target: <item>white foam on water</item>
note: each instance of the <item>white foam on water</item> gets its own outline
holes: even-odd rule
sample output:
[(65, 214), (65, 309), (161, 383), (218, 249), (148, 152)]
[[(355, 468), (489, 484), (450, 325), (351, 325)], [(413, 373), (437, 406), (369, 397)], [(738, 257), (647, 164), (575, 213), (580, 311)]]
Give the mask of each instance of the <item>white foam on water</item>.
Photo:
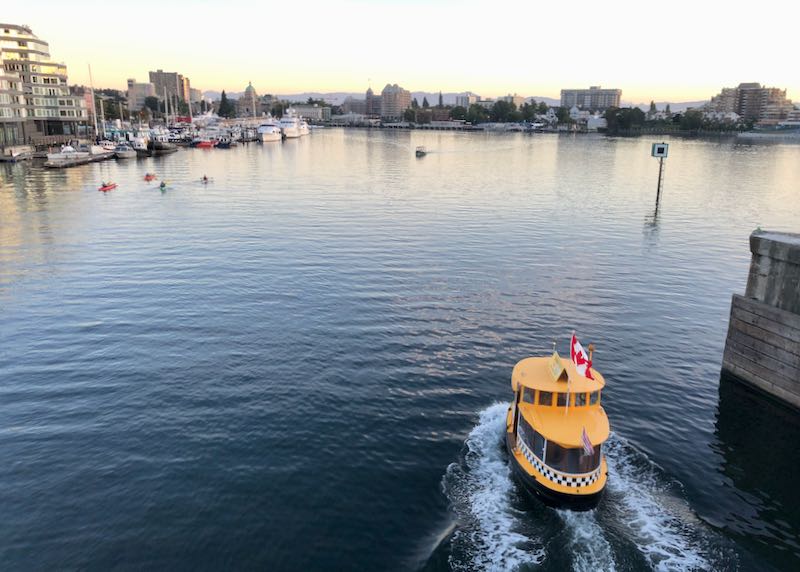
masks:
[(514, 570), (523, 565), (535, 565), (544, 561), (545, 553), (540, 541), (528, 537), (520, 531), (524, 515), (513, 508), (510, 501), (514, 488), (510, 469), (502, 453), (506, 414), (508, 405), (500, 403), (492, 405), (480, 413), (479, 422), (467, 438), (467, 453), (463, 470), (457, 463), (449, 466), (445, 480), (445, 491), (462, 522), (453, 539), (457, 552), (465, 552), (470, 562), (460, 562), (458, 557), (451, 556), (450, 563), (454, 569), (497, 571)]
[(616, 570), (616, 563), (613, 556), (613, 550), (596, 518), (594, 511), (580, 512), (565, 510), (558, 510), (557, 512), (565, 524), (569, 535), (569, 546), (573, 559), (573, 569), (577, 572), (594, 572), (599, 571), (612, 572)]
[(708, 549), (705, 539), (706, 531), (702, 530), (702, 525), (691, 516), (691, 511), (685, 502), (668, 495), (664, 484), (655, 465), (643, 455), (639, 456), (633, 449), (618, 437), (613, 437), (604, 445), (609, 467), (608, 489), (613, 495), (623, 523), (631, 534), (631, 539), (654, 570), (663, 571), (711, 570), (717, 568), (703, 555)]

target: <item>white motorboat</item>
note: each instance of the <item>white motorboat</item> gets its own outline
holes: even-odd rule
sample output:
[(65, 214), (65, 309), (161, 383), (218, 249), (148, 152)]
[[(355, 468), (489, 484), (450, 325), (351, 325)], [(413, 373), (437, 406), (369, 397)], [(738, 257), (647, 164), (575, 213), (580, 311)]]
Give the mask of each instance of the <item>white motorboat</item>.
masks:
[(126, 144), (121, 144), (114, 147), (114, 152), (117, 159), (137, 158), (137, 151), (130, 146)]
[(282, 139), (281, 125), (270, 117), (258, 127), (257, 131), (262, 142), (279, 141)]
[(279, 124), (285, 138), (297, 138), (301, 136), (300, 124), (300, 120), (293, 108), (289, 108), (286, 113), (281, 119)]
[(58, 153), (47, 153), (47, 161), (53, 162), (68, 161), (79, 159), (88, 159), (91, 154), (87, 151), (78, 151), (70, 145), (63, 145)]
[(305, 119), (300, 118), (299, 125), (300, 134), (301, 136), (308, 135), (310, 132), (309, 126)]
[(99, 146), (102, 147), (103, 150), (108, 151), (115, 151), (116, 148), (116, 144), (112, 141), (107, 140), (103, 140), (99, 142)]

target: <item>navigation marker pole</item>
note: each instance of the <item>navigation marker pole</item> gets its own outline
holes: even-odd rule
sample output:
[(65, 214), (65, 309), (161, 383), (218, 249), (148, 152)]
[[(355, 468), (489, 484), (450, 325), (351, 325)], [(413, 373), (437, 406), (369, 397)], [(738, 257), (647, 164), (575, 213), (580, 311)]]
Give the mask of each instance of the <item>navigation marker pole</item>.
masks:
[(664, 142), (660, 143), (652, 143), (651, 156), (659, 159), (659, 170), (657, 187), (656, 208), (657, 210), (660, 199), (661, 187), (662, 183), (663, 163), (664, 159), (668, 157), (668, 144)]

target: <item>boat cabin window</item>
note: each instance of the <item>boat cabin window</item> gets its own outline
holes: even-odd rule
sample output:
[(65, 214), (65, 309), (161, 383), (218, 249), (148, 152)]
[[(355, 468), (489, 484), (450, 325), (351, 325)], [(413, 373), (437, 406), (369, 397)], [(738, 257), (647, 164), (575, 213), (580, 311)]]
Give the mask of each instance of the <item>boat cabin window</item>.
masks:
[(557, 396), (557, 406), (560, 407), (566, 407), (569, 394), (565, 393), (558, 393)]
[(522, 401), (528, 403), (535, 404), (535, 390), (528, 388), (523, 388)]
[(574, 402), (575, 406), (586, 406), (587, 402), (587, 394), (585, 393), (576, 393)]
[(600, 391), (590, 392), (590, 405), (596, 405), (599, 401), (600, 395)]
[(523, 442), (533, 453), (537, 457), (543, 461), (544, 451), (545, 440), (543, 436), (537, 432), (533, 428), (521, 415), (520, 417), (518, 427), (519, 434)]
[(543, 405), (550, 406), (552, 405), (552, 392), (543, 391), (539, 391), (539, 405)]
[(547, 465), (556, 470), (564, 473), (579, 474), (588, 473), (599, 467), (601, 456), (601, 445), (594, 445), (594, 455), (586, 455), (582, 447), (576, 448), (565, 448), (551, 441), (547, 445), (547, 457), (545, 461)]

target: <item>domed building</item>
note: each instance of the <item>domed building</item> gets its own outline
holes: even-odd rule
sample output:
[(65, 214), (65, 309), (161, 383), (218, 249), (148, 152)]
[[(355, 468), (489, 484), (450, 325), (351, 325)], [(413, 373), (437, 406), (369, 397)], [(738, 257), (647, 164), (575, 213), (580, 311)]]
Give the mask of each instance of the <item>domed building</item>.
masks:
[(246, 88), (243, 95), (237, 100), (236, 107), (238, 117), (254, 117), (259, 115), (259, 97), (251, 81)]

